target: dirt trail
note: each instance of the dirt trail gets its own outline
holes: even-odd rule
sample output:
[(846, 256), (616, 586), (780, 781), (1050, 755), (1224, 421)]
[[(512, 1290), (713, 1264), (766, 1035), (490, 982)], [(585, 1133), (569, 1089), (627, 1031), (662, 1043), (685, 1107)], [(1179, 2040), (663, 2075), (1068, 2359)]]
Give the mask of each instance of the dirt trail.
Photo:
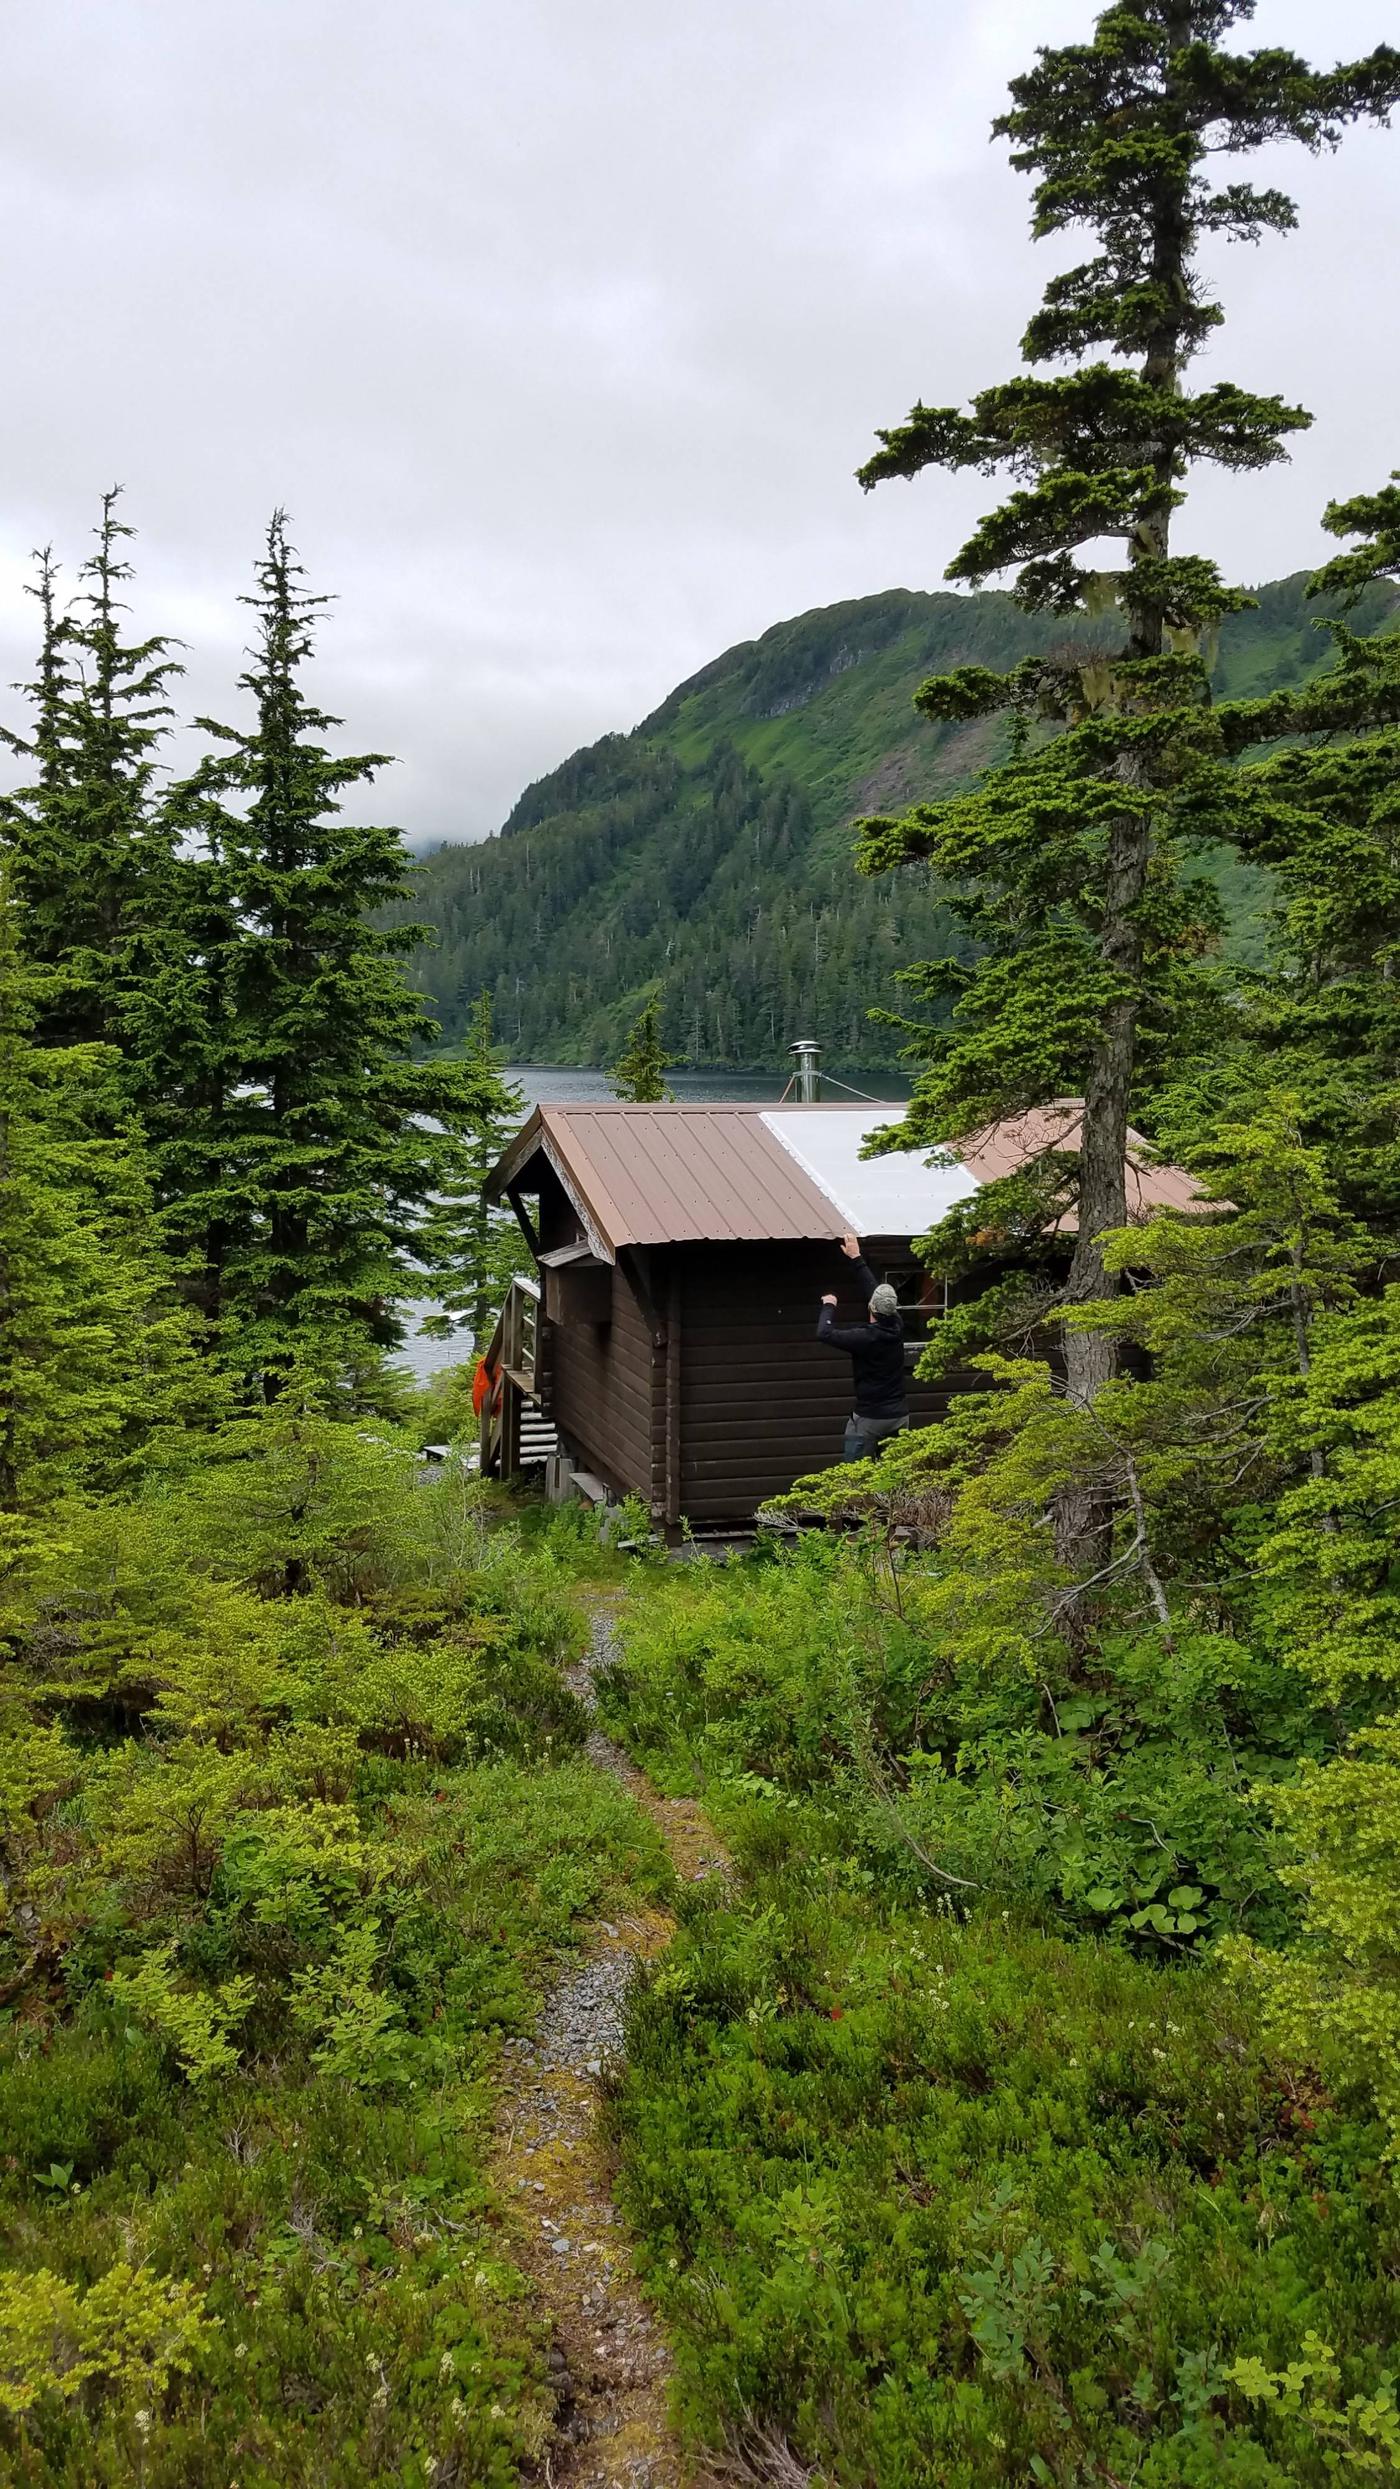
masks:
[[(610, 2172), (598, 2128), (598, 2077), (621, 2056), (626, 1994), (638, 1966), (665, 1949), (675, 1925), (666, 1912), (644, 1905), (617, 1923), (602, 1923), (587, 1960), (563, 1974), (546, 1997), (535, 2039), (508, 2044), (497, 2121), (495, 2174), (510, 2208), (513, 2252), (534, 2281), (554, 2329), (549, 2363), (556, 2405), (555, 2435), (540, 2468), (549, 2489), (683, 2489), (688, 2477), (666, 2414), (668, 2358), (661, 2334), (632, 2277), (628, 2241), (610, 2195)], [(690, 1881), (727, 1868), (725, 1854), (695, 1801), (662, 1798), (617, 1746), (595, 1729), (585, 1748), (590, 1761), (619, 1780), (660, 1827), (679, 1878)], [(588, 1654), (568, 1675), (572, 1690), (593, 1710), (596, 1677), (617, 1658), (612, 1605), (594, 1605)]]

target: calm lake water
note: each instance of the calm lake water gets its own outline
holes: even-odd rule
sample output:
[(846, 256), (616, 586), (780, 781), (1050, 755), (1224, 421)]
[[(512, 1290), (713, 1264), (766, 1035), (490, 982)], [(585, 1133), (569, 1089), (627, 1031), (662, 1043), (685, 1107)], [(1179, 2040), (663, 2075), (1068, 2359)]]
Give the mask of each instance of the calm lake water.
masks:
[[(668, 1072), (668, 1083), (680, 1102), (777, 1103), (790, 1077), (784, 1068), (771, 1073), (744, 1073), (717, 1068)], [(507, 1067), (507, 1078), (523, 1092), (528, 1107), (540, 1104), (580, 1104), (608, 1101), (614, 1094), (603, 1070), (566, 1066), (523, 1065)], [(470, 1358), (474, 1349), (469, 1329), (449, 1339), (426, 1337), (418, 1330), (411, 1332), (397, 1361), (419, 1381)], [(910, 1083), (896, 1073), (840, 1073), (827, 1074), (826, 1096), (837, 1101), (851, 1094), (893, 1104), (909, 1096)], [(419, 1322), (437, 1310), (431, 1301), (405, 1308), (410, 1320)]]
[[(668, 1084), (679, 1102), (736, 1101), (747, 1103), (777, 1103), (788, 1084), (788, 1071), (745, 1073), (715, 1068), (695, 1070), (676, 1069), (667, 1073)], [(529, 1104), (576, 1104), (606, 1101), (614, 1096), (605, 1070), (529, 1065), (509, 1067), (507, 1077), (521, 1088)], [(894, 1103), (908, 1097), (911, 1083), (894, 1073), (842, 1073), (830, 1075), (825, 1095), (838, 1101), (853, 1092), (859, 1097)]]

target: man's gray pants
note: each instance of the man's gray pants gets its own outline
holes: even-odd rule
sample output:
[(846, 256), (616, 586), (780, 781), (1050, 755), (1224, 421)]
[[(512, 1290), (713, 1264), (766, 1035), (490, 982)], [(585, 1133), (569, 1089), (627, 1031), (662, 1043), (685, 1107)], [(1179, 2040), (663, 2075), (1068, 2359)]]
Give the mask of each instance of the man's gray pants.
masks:
[(888, 1418), (873, 1417), (852, 1413), (847, 1421), (844, 1438), (842, 1460), (848, 1463), (872, 1457), (886, 1438), (908, 1428), (910, 1421), (907, 1415)]

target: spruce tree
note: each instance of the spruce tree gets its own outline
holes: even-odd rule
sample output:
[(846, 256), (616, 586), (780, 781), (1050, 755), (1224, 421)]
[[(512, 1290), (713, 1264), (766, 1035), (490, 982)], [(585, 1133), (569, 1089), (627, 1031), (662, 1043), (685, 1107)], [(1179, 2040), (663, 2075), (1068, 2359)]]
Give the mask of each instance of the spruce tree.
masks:
[(0, 841), (12, 856), (7, 875), (11, 907), (21, 904), (30, 875), (38, 876), (40, 841), (53, 818), (60, 788), (67, 782), (69, 717), (73, 683), (70, 653), (72, 619), (59, 605), (59, 569), (50, 544), (33, 553), (36, 576), (24, 591), (38, 603), (40, 622), (40, 645), (33, 679), (15, 687), (26, 694), (33, 713), (29, 735), (0, 724), (0, 744), (31, 768), (32, 784), (0, 800)]
[(235, 934), (220, 974), (239, 1089), (222, 1106), (224, 1150), (213, 1173), (216, 1196), (240, 1210), (219, 1274), (225, 1348), (272, 1398), (298, 1359), (345, 1373), (370, 1346), (391, 1347), (401, 1336), (398, 1302), (451, 1283), (456, 1245), (440, 1204), (463, 1197), (467, 1157), (480, 1119), (506, 1110), (495, 1068), (419, 1059), (440, 1033), (408, 982), (401, 961), (421, 940), (420, 928), (379, 922), (409, 886), (410, 866), (398, 830), (346, 821), (341, 798), (384, 766), (386, 755), (333, 756), (323, 739), (339, 721), (314, 706), (302, 682), (328, 598), (307, 591), (280, 512), (272, 518), (249, 598), (258, 626), (248, 669), (239, 679), (254, 712), (245, 728), (198, 721), (222, 746), (196, 781), (207, 835), (220, 872), (216, 905)]
[(230, 1052), (225, 990), (228, 953), (239, 933), (221, 868), (204, 832), (207, 799), (198, 785), (166, 791), (156, 782), (160, 745), (170, 712), (164, 694), (177, 666), (165, 639), (125, 640), (118, 591), (132, 576), (120, 545), (133, 532), (119, 522), (113, 492), (104, 499), (97, 551), (82, 573), (87, 589), (70, 610), (60, 608), (52, 553), (36, 555), (42, 634), (27, 736), (6, 730), (3, 739), (30, 764), (31, 782), (0, 809), (0, 834), (11, 850), (13, 886), (26, 955), (44, 974), (34, 1033), (46, 1042), (117, 1042), (125, 1097), (142, 1122), (165, 1239), (184, 1267), (187, 1292), (205, 1315), (217, 1315), (220, 1265), (244, 1215), (242, 1173), (230, 1157), (225, 1122), (240, 1079)]
[(609, 1076), (615, 1095), (626, 1102), (641, 1103), (669, 1102), (672, 1095), (664, 1077), (669, 1064), (661, 1033), (661, 995), (659, 989), (651, 994), (630, 1030)]
[(159, 1240), (139, 1130), (128, 1115), (114, 1050), (92, 1045), (62, 1048), (36, 1042), (34, 1025), (42, 1017), (45, 979), (26, 964), (18, 946), (22, 914), (9, 894), (8, 871), (0, 880), (0, 1563), (28, 1545), (38, 1516), (62, 1497), (129, 1484), (156, 1437), (208, 1411), (208, 1389), (197, 1375), (189, 1317), (179, 1305)]
[[(906, 1137), (934, 1143), (1067, 1092), (1084, 1098), (1075, 1180), (1077, 1234), (1065, 1299), (1087, 1304), (1115, 1293), (1101, 1238), (1126, 1223), (1125, 1137), (1146, 1041), (1162, 1047), (1193, 1000), (1192, 958), (1211, 941), (1212, 909), (1185, 867), (1200, 829), (1189, 794), (1221, 749), (1209, 709), (1208, 656), (1220, 619), (1250, 601), (1207, 560), (1174, 551), (1171, 531), (1188, 470), (1199, 461), (1244, 474), (1277, 461), (1304, 411), (1222, 380), (1193, 393), (1186, 375), (1222, 319), (1197, 267), (1203, 244), (1289, 230), (1295, 209), (1280, 191), (1210, 177), (1213, 162), (1290, 139), (1316, 152), (1360, 117), (1385, 118), (1400, 94), (1400, 54), (1385, 46), (1353, 64), (1318, 73), (1287, 51), (1230, 52), (1222, 38), (1253, 15), (1253, 0), (1137, 0), (1102, 12), (1090, 42), (1042, 50), (996, 128), (1013, 143), (1013, 164), (1035, 176), (1035, 236), (1087, 228), (1098, 244), (1092, 257), (1053, 277), (1023, 340), (1026, 363), (1069, 365), (1057, 378), (1029, 372), (979, 393), (968, 412), (918, 405), (860, 473), (866, 487), (928, 468), (1010, 472), (1016, 487), (954, 558), (947, 575), (972, 585), (1013, 569), (1017, 599), (1032, 610), (1090, 619), (1059, 654), (1029, 659), (1007, 676), (972, 666), (924, 685), (917, 704), (935, 720), (1011, 715), (1011, 754), (972, 791), (863, 826), (862, 863), (868, 872), (926, 858), (943, 879), (975, 957), (925, 967), (922, 990), (953, 1001), (949, 1025), (933, 1033)], [(1087, 1403), (1114, 1369), (1109, 1331), (1071, 1327), (1065, 1340), (1070, 1392)], [(1101, 569), (1093, 549), (1105, 539), (1122, 546), (1119, 567)]]
[(185, 1292), (216, 1339), (222, 1326), (224, 1266), (251, 1240), (254, 1225), (246, 1164), (251, 1100), (236, 1012), (238, 967), (246, 932), (230, 862), (221, 850), (227, 807), (210, 780), (207, 762), (165, 791), (162, 820), (171, 844), (159, 882), (151, 887), (160, 905), (145, 907), (129, 953), (131, 968), (123, 994), (123, 1073), (128, 1094), (141, 1118), (166, 1242), (181, 1269)]
[(118, 489), (103, 496), (96, 550), (82, 566), (79, 595), (70, 611), (58, 611), (52, 558), (41, 553), (37, 589), (44, 629), (38, 671), (30, 689), (35, 721), (29, 738), (9, 733), (5, 740), (34, 764), (31, 783), (0, 805), (0, 835), (13, 856), (13, 890), (25, 955), (47, 975), (35, 1033), (41, 1043), (121, 1043), (128, 994), (141, 979), (141, 938), (164, 924), (174, 842), (157, 787), (158, 753), (172, 713), (166, 693), (180, 667), (167, 637), (127, 638), (122, 593), (133, 573), (121, 547), (135, 532), (117, 518)]

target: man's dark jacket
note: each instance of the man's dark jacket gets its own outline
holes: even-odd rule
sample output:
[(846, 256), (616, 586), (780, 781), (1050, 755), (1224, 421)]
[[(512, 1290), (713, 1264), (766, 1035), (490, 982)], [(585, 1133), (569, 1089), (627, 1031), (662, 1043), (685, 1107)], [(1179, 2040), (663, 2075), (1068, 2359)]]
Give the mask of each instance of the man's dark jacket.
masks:
[[(871, 1419), (897, 1419), (907, 1415), (903, 1322), (898, 1313), (857, 1325), (838, 1325), (832, 1306), (822, 1305), (817, 1326), (817, 1339), (851, 1355), (854, 1372), (856, 1414)], [(853, 1266), (867, 1304), (878, 1281), (862, 1259)]]

